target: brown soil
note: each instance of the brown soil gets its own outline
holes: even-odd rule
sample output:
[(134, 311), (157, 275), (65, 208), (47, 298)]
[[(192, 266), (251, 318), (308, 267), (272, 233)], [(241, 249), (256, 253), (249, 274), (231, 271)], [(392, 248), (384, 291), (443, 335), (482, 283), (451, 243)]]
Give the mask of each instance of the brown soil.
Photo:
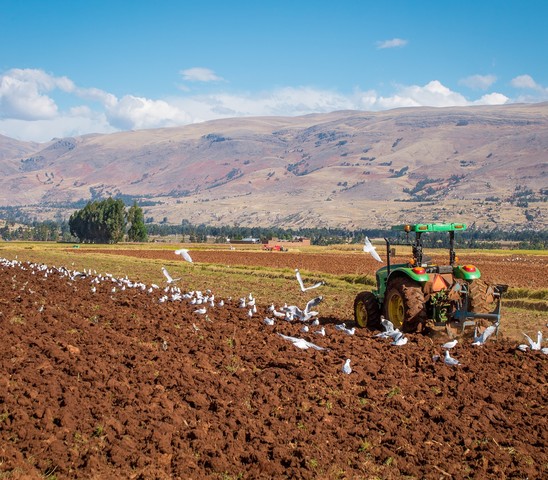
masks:
[[(490, 341), (481, 348), (461, 342), (451, 352), (462, 364), (454, 368), (431, 358), (441, 352), (442, 339), (412, 334), (404, 347), (393, 347), (364, 328), (348, 337), (325, 319), (326, 337), (300, 333), (301, 324), (279, 321), (273, 326), (264, 325), (265, 304), (252, 319), (232, 300), (199, 316), (187, 300), (158, 302), (163, 291), (127, 287), (107, 277), (92, 291), (94, 276), (72, 278), (64, 271), (3, 262), (0, 268), (0, 323), (4, 348), (0, 348), (0, 478), (135, 478), (150, 479), (387, 478), (466, 479), (545, 478), (548, 474), (548, 424), (546, 408), (548, 356), (538, 352), (521, 353), (508, 341)], [(302, 336), (329, 350), (300, 350), (275, 333)], [(283, 267), (292, 266), (292, 255), (274, 253)], [(353, 371), (349, 376), (340, 371), (345, 358), (351, 358)], [(193, 252), (196, 261), (212, 261), (209, 252)], [(298, 267), (305, 268), (301, 257)]]

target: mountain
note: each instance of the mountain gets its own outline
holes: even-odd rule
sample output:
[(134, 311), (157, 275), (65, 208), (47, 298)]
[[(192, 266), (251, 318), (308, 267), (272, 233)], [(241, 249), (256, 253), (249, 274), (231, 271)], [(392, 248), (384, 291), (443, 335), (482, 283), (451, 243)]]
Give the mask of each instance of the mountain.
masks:
[(518, 229), (547, 227), (548, 169), (548, 103), (444, 108), (409, 108), (378, 112), (344, 111), (295, 117), (263, 117), (224, 119), (179, 127), (55, 139), (45, 144), (26, 143), (0, 136), (0, 207), (16, 207), (34, 219), (67, 217), (85, 201), (113, 196), (138, 201), (150, 221), (180, 223), (184, 218), (192, 223), (251, 226), (374, 228), (396, 223), (426, 221), (462, 221), (488, 228)]

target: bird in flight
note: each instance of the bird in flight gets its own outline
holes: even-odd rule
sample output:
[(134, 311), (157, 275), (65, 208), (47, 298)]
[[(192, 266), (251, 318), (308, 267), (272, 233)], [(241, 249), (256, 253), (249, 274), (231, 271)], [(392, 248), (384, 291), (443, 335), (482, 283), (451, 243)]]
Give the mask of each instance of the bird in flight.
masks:
[(475, 331), (474, 340), (472, 344), (472, 345), (477, 346), (485, 344), (486, 340), (496, 331), (497, 326), (495, 325), (491, 325), (488, 327), (479, 335)]
[(315, 344), (314, 343), (306, 341), (305, 339), (294, 337), (284, 335), (280, 333), (278, 333), (282, 338), (291, 342), (298, 348), (302, 349), (306, 349), (311, 348), (321, 351), (326, 349)]
[(373, 246), (367, 236), (365, 238), (365, 242), (363, 247), (363, 251), (371, 254), (372, 257), (376, 260), (380, 262), (384, 262), (376, 251), (375, 247)]
[(300, 273), (298, 269), (295, 269), (296, 275), (296, 277), (302, 291), (304, 292), (308, 290), (317, 288), (323, 285), (324, 283), (322, 281), (308, 287), (305, 287)]
[(189, 253), (188, 254), (188, 249), (183, 249), (185, 248), (176, 250), (175, 251), (174, 253), (181, 256), (184, 260), (190, 263), (193, 263), (193, 261)]
[(543, 338), (542, 332), (538, 330), (537, 335), (537, 342), (533, 341), (531, 337), (524, 333), (523, 334), (526, 338), (529, 344), (529, 347), (533, 350), (541, 350), (541, 346)]
[(181, 279), (182, 278), (175, 278), (177, 279), (172, 278), (165, 267), (162, 267), (162, 271), (164, 275), (166, 278), (167, 283), (170, 284), (175, 282)]

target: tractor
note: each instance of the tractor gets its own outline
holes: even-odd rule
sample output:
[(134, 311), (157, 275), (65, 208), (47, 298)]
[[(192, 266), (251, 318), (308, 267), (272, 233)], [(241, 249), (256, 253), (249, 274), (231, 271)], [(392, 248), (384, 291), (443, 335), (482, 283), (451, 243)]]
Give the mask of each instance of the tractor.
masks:
[[(471, 264), (459, 265), (455, 250), (455, 232), (467, 230), (464, 223), (445, 223), (443, 224), (412, 224), (392, 226), (391, 230), (406, 236), (403, 243), (395, 243), (385, 238), (387, 264), (376, 272), (376, 290), (360, 292), (354, 300), (354, 318), (357, 325), (373, 329), (380, 328), (381, 314), (392, 323), (394, 327), (406, 332), (421, 331), (427, 326), (444, 326), (451, 337), (463, 332), (465, 327), (476, 326), (481, 330), (490, 322), (498, 328), (500, 321), (500, 311), (502, 294), (508, 289), (507, 285), (490, 285), (481, 279), (481, 274), (478, 268)], [(431, 232), (449, 232), (449, 256), (447, 264), (436, 264), (423, 250), (422, 235)], [(391, 259), (396, 255), (393, 245), (405, 245), (412, 248), (411, 258), (405, 263), (392, 263)], [(410, 237), (413, 233), (415, 237), (413, 242)]]

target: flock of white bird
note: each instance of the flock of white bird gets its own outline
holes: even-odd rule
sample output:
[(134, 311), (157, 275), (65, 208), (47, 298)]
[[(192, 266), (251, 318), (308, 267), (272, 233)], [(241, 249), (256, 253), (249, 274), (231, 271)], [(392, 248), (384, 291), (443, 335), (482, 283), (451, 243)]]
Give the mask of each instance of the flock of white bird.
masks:
[[(85, 269), (81, 272), (64, 268), (49, 267), (45, 265), (2, 258), (0, 262), (1, 267), (18, 267), (24, 270), (29, 269), (34, 274), (40, 274), (45, 277), (54, 272), (70, 279), (89, 278), (91, 282), (91, 292), (95, 293), (99, 284), (109, 283), (111, 293), (128, 288), (135, 288), (150, 293), (159, 292), (158, 303), (185, 301), (197, 308), (192, 312), (199, 316), (207, 316), (212, 309), (221, 308), (225, 305), (225, 300), (217, 298), (209, 289), (204, 292), (196, 290), (184, 292), (176, 285), (182, 278), (173, 278), (164, 266), (162, 270), (167, 285), (163, 289), (155, 284), (147, 285), (141, 282), (133, 282), (127, 277), (117, 278), (110, 274), (99, 274), (95, 271)], [(274, 326), (277, 321), (294, 322), (303, 322), (301, 332), (308, 333), (323, 337), (327, 335), (325, 325), (321, 326), (318, 318), (319, 312), (313, 309), (323, 301), (322, 295), (310, 299), (302, 309), (296, 305), (284, 305), (278, 309), (273, 303), (267, 310), (270, 314), (263, 319), (263, 323), (268, 326)], [(381, 339), (389, 339), (392, 346), (402, 347), (408, 343), (408, 338), (387, 319), (381, 316), (381, 324), (384, 330), (374, 336)], [(328, 349), (301, 337), (290, 336), (278, 333), (281, 338), (292, 343), (296, 348), (323, 351)], [(534, 350), (548, 355), (548, 347), (542, 347), (542, 334), (539, 330), (536, 342), (524, 333), (528, 343), (517, 346), (520, 351)], [(239, 299), (239, 307), (247, 310), (247, 316), (251, 319), (258, 314), (256, 298), (250, 293)], [(459, 342), (455, 339), (440, 346), (445, 352), (443, 358), (444, 363), (451, 366), (461, 365), (459, 361), (449, 353)], [(497, 329), (497, 325), (492, 325), (480, 333), (476, 330), (472, 345), (477, 346), (484, 345), (488, 339)], [(299, 268), (294, 270), (301, 291), (305, 292), (322, 287), (326, 283), (322, 281), (305, 287)], [(374, 247), (366, 236), (363, 251), (370, 254), (377, 260), (383, 262)], [(348, 328), (344, 322), (335, 326), (335, 330), (350, 336), (355, 335), (355, 327)], [(187, 262), (192, 263), (193, 261), (187, 249), (180, 249), (173, 252)], [(352, 373), (351, 359), (346, 359), (341, 369), (344, 374)], [(441, 359), (440, 355), (434, 355), (432, 359), (436, 361)], [(167, 349), (166, 342), (162, 348)]]

